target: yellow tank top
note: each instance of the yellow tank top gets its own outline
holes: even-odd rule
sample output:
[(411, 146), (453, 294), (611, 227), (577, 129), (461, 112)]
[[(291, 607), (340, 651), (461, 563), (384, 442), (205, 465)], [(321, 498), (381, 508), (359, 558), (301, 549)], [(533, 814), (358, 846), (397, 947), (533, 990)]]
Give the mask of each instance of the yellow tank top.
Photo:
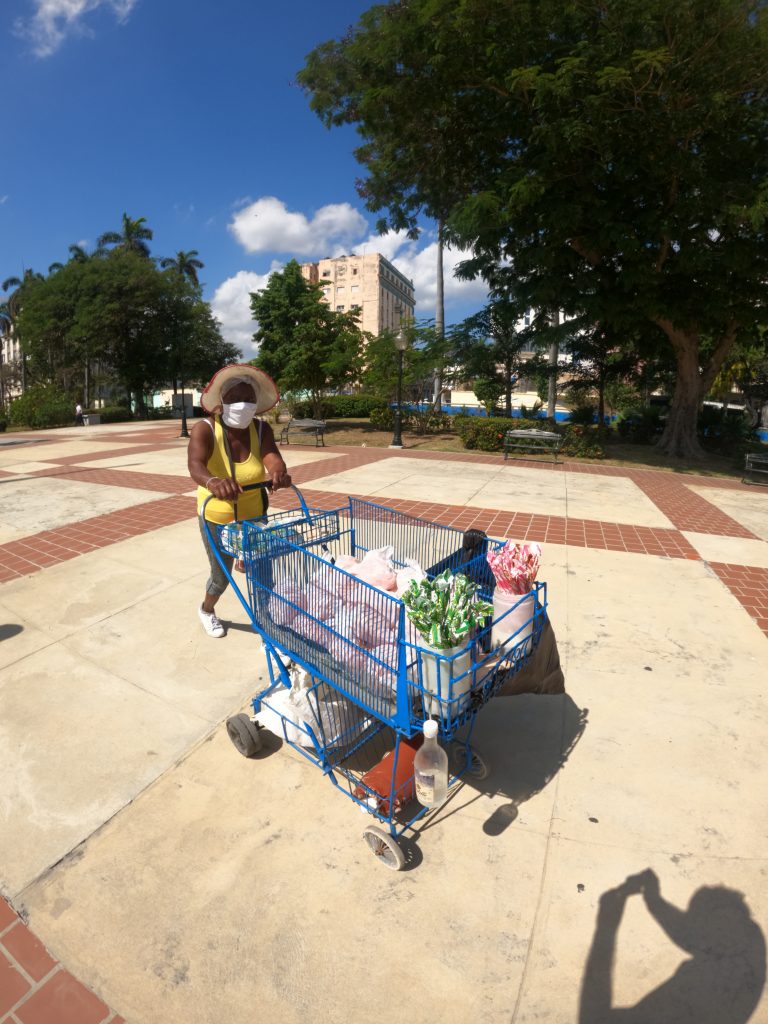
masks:
[[(252, 421), (249, 427), (250, 441), (250, 456), (245, 462), (234, 463), (235, 479), (243, 486), (265, 480), (267, 476), (261, 457), (260, 444), (256, 424)], [(214, 423), (214, 450), (206, 466), (210, 475), (222, 478), (231, 478), (232, 474), (224, 443), (223, 427), (220, 417), (216, 416)], [(237, 516), (239, 520), (256, 518), (262, 515), (264, 506), (262, 489), (258, 489), (240, 494), (237, 501)], [(214, 498), (205, 507), (205, 520), (222, 525), (234, 521), (234, 507), (231, 503)], [(202, 512), (203, 504), (211, 492), (201, 485), (197, 488), (197, 501), (198, 515)]]

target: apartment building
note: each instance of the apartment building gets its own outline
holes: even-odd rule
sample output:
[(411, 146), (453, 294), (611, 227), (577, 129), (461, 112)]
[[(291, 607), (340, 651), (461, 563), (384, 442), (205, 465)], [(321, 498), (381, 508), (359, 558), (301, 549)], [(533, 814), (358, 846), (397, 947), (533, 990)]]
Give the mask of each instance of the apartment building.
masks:
[(333, 309), (342, 312), (358, 311), (361, 330), (376, 336), (386, 330), (397, 330), (401, 322), (414, 316), (415, 301), (413, 282), (402, 274), (393, 264), (379, 253), (327, 258), (301, 265), (302, 274), (309, 282), (322, 284), (324, 298)]

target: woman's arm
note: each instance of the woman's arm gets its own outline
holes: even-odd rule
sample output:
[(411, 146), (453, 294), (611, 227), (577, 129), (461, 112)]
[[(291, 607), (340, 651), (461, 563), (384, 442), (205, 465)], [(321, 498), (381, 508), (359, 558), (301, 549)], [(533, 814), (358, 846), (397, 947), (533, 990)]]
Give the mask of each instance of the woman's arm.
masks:
[(261, 440), (261, 448), (262, 460), (270, 475), (275, 490), (290, 486), (292, 482), (286, 466), (277, 446), (271, 426), (264, 421)]

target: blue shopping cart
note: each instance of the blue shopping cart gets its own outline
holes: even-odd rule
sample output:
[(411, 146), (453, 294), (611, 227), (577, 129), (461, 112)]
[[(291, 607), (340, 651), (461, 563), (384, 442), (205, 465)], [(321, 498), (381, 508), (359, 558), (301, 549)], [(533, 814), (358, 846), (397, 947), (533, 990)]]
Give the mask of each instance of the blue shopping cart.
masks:
[(317, 766), (340, 789), (383, 826), (368, 825), (363, 838), (383, 864), (398, 871), (404, 864), (404, 853), (396, 840), (429, 812), (415, 803), (413, 763), (425, 719), (435, 719), (451, 757), (450, 787), (464, 778), (484, 779), (489, 768), (470, 742), (477, 714), (511, 676), (527, 662), (539, 641), (547, 616), (547, 584), (540, 582), (514, 607), (486, 623), (461, 649), (446, 653), (430, 649), (408, 621), (403, 601), (341, 568), (345, 556), (359, 557), (386, 546), (393, 547), (396, 567), (417, 563), (430, 579), (446, 569), (465, 574), (478, 585), (481, 597), (490, 601), (495, 583), (486, 555), (504, 544), (477, 531), (465, 532), (356, 498), (333, 510), (310, 508), (297, 488), (298, 506), (257, 521), (246, 521), (226, 527), (206, 524), (224, 550), (243, 560), (245, 588), (226, 572), (265, 649), (270, 682), (252, 701), (254, 716), (236, 715), (227, 721), (229, 735), (239, 752), (250, 757), (261, 747), (259, 732), (265, 719), (288, 745)]

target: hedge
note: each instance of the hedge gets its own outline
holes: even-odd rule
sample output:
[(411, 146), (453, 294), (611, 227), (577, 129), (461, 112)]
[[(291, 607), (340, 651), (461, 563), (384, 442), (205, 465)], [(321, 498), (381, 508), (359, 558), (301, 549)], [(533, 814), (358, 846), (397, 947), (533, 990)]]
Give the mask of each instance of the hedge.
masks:
[(561, 452), (566, 455), (590, 458), (605, 458), (605, 450), (597, 439), (596, 428), (570, 424), (560, 425), (549, 419), (534, 419), (495, 417), (486, 418), (458, 415), (453, 418), (454, 428), (467, 449), (492, 452), (503, 450), (504, 433), (510, 429), (543, 429), (561, 434), (563, 438)]
[[(362, 395), (332, 395), (322, 398), (322, 414), (325, 419), (368, 418), (374, 409), (381, 406), (381, 402), (370, 396)], [(313, 406), (311, 402), (301, 401), (294, 404), (293, 416), (297, 418), (313, 418)]]
[(24, 426), (37, 429), (73, 424), (75, 420), (75, 402), (68, 394), (51, 385), (37, 385), (27, 389), (25, 393), (11, 402), (9, 414), (10, 422), (15, 426)]

